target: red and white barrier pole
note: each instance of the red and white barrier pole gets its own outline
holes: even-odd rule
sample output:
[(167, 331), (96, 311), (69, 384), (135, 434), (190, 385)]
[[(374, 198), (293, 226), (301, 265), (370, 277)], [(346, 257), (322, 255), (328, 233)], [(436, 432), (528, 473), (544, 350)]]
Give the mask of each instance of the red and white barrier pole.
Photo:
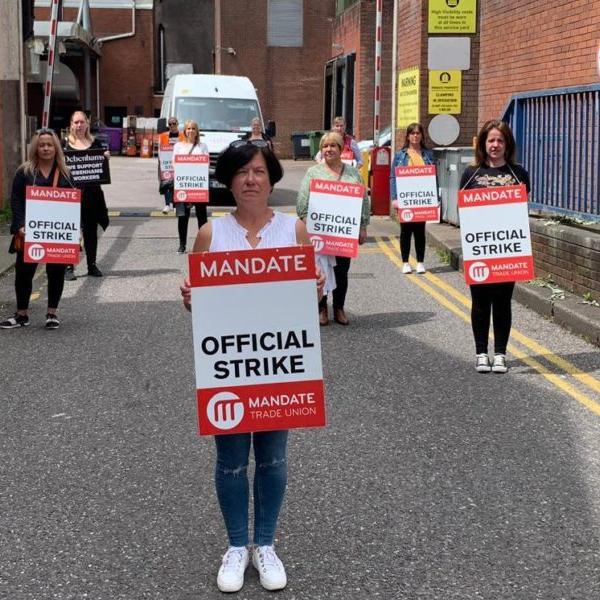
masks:
[(382, 43), (382, 24), (383, 0), (377, 0), (376, 15), (375, 72), (374, 109), (374, 128), (373, 137), (374, 143), (376, 146), (379, 135), (380, 127), (380, 110), (381, 88), (381, 65)]
[(50, 29), (48, 48), (48, 57), (46, 75), (46, 79), (44, 89), (44, 101), (42, 119), (42, 127), (45, 128), (49, 126), (50, 107), (56, 50), (56, 42), (58, 22), (60, 4), (61, 0), (52, 0), (51, 10)]

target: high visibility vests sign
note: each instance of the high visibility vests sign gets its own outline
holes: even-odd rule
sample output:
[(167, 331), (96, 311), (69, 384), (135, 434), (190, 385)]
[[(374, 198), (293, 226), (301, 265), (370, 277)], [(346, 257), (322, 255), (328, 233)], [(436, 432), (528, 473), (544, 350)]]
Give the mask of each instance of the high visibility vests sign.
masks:
[(321, 254), (338, 256), (353, 257), (358, 256), (358, 240), (360, 229), (362, 206), (365, 188), (362, 184), (337, 181), (313, 179), (310, 183), (310, 191), (307, 217), (306, 222), (308, 233), (315, 250)]
[(61, 188), (37, 186), (27, 186), (25, 195), (26, 205), (25, 239), (24, 250), (24, 261), (30, 263), (44, 263), (75, 264), (79, 262), (80, 245), (79, 247), (80, 233), (81, 191), (76, 188)]
[(310, 247), (286, 247), (243, 251), (189, 254), (199, 433), (208, 435), (322, 426), (326, 424), (317, 301), (314, 250)]
[(439, 222), (440, 216), (439, 200), (437, 191), (436, 168), (433, 164), (422, 166), (399, 166), (395, 168), (396, 188), (399, 219), (401, 223), (418, 222)]
[(527, 191), (524, 184), (519, 185), (478, 188), (459, 191), (458, 200), (465, 279), (468, 284), (495, 283), (511, 281), (526, 281), (534, 278), (534, 272), (527, 203)]
[(161, 143), (159, 146), (159, 159), (160, 177), (161, 181), (171, 181), (173, 178), (173, 167), (172, 163), (173, 153), (173, 144), (169, 143)]
[(174, 169), (174, 202), (191, 202), (196, 203), (209, 201), (209, 154), (176, 154), (173, 161)]

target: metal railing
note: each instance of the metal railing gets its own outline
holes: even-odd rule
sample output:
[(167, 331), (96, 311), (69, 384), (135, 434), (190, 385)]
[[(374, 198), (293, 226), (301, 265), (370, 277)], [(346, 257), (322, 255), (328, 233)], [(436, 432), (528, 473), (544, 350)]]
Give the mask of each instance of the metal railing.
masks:
[(530, 206), (534, 209), (587, 220), (600, 221), (600, 84), (564, 88), (517, 94), (512, 97), (505, 108), (502, 118), (510, 124), (515, 136), (518, 149), (518, 160), (530, 173), (532, 192), (530, 196)]

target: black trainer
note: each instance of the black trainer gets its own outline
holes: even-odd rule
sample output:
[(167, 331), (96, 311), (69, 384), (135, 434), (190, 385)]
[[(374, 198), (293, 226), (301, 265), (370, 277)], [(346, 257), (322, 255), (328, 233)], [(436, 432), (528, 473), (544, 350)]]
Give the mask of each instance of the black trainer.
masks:
[(47, 313), (46, 315), (46, 319), (45, 328), (49, 330), (51, 330), (58, 329), (60, 325), (60, 322), (56, 314)]
[(64, 277), (66, 281), (73, 281), (77, 279), (77, 277), (74, 272), (74, 266), (69, 264), (66, 268), (65, 273), (65, 277)]
[(97, 277), (103, 277), (102, 273), (99, 269), (95, 263), (92, 263), (88, 268), (88, 276)]
[(179, 253), (177, 254), (182, 254), (186, 253), (186, 246), (182, 245), (180, 245), (177, 252)]
[(28, 315), (20, 315), (16, 312), (15, 315), (0, 322), (0, 328), (5, 329), (11, 329), (21, 327), (26, 327), (30, 325), (30, 321)]

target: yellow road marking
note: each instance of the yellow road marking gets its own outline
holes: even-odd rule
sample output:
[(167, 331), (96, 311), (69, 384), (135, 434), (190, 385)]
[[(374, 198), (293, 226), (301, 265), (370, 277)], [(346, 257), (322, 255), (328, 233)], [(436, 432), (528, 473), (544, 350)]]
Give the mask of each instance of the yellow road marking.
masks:
[[(510, 333), (513, 339), (519, 342), (537, 354), (543, 355), (546, 360), (564, 371), (594, 391), (600, 393), (600, 381), (588, 374), (582, 371), (577, 367), (565, 359), (557, 355), (547, 348), (513, 328)], [(432, 273), (426, 273), (425, 278), (457, 300), (465, 306), (470, 309), (471, 305), (471, 301), (468, 297), (457, 290)], [(411, 262), (414, 262), (411, 257)]]
[[(563, 380), (560, 375), (549, 372), (545, 366), (533, 358), (527, 355), (510, 343), (508, 349), (513, 355), (538, 372), (554, 385), (576, 400), (591, 411), (600, 416), (600, 404), (582, 393), (569, 383)], [(600, 383), (596, 379), (582, 372), (576, 367), (564, 359), (555, 355), (547, 349), (520, 333), (513, 330), (512, 335), (529, 348), (543, 355), (549, 361), (559, 366), (564, 364), (566, 373), (572, 376), (585, 385), (597, 390)], [(408, 278), (411, 282), (425, 291), (441, 304), (466, 322), (470, 323), (470, 316), (422, 280), (422, 276)], [(431, 273), (427, 273), (424, 278), (442, 289), (464, 305), (470, 308), (470, 302), (468, 298), (447, 284)], [(378, 237), (377, 242), (382, 251), (392, 263), (401, 268), (403, 263), (395, 252), (395, 248), (389, 243)]]

